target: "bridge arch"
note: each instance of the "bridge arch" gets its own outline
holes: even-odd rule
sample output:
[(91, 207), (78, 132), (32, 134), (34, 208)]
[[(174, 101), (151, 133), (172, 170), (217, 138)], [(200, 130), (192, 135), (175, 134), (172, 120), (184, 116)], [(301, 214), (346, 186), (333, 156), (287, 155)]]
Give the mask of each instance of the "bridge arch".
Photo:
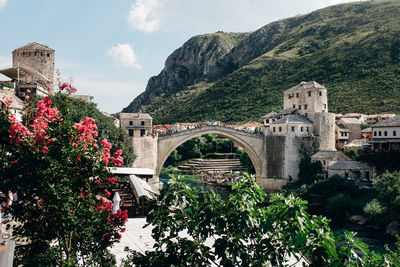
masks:
[(193, 138), (208, 134), (215, 134), (229, 139), (243, 148), (244, 150), (249, 156), (259, 177), (265, 177), (266, 167), (266, 161), (263, 146), (263, 136), (259, 134), (252, 134), (230, 128), (219, 126), (205, 126), (197, 128), (174, 133), (170, 135), (159, 136), (158, 139), (156, 175), (159, 176), (162, 168), (169, 155), (179, 146)]

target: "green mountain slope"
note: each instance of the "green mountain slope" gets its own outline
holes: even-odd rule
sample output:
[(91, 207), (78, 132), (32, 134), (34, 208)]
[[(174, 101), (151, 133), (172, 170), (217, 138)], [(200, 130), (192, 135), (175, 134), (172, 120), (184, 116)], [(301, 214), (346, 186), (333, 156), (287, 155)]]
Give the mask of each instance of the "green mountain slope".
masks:
[[(219, 120), (232, 123), (259, 119), (263, 115), (272, 110), (281, 110), (283, 100), (282, 91), (302, 81), (314, 80), (325, 85), (328, 89), (330, 111), (339, 113), (356, 112), (370, 113), (381, 112), (400, 112), (400, 1), (367, 1), (333, 6), (304, 15), (282, 20), (269, 24), (246, 36), (243, 40), (239, 39), (237, 44), (227, 52), (218, 56), (210, 74), (201, 75), (175, 90), (166, 91), (160, 86), (157, 94), (136, 106), (146, 112), (150, 112), (157, 123), (165, 123), (181, 121)], [(137, 111), (127, 107), (124, 111)], [(132, 103), (139, 103), (136, 99)]]

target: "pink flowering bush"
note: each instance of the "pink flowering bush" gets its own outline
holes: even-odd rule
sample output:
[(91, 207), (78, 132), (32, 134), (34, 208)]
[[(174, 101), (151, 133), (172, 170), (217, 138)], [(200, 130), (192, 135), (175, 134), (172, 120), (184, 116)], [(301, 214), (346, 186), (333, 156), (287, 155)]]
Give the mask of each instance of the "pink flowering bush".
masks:
[[(67, 96), (57, 93), (65, 101), (60, 110), (55, 108), (49, 97), (39, 101), (36, 107), (28, 107), (22, 124), (6, 109), (0, 111), (0, 152), (1, 156), (0, 177), (1, 191), (18, 192), (19, 201), (12, 205), (9, 211), (18, 225), (13, 231), (13, 236), (19, 241), (26, 241), (16, 247), (16, 262), (23, 265), (36, 266), (81, 266), (112, 266), (113, 258), (106, 249), (120, 239), (120, 232), (125, 230), (124, 225), (127, 219), (127, 212), (120, 210), (111, 215), (112, 203), (105, 198), (110, 196), (109, 188), (118, 180), (107, 171), (106, 166), (121, 166), (123, 162), (122, 151), (118, 150), (111, 154), (112, 145), (106, 140), (98, 141), (98, 129), (94, 119), (87, 118), (76, 124), (70, 119)], [(59, 90), (71, 90), (68, 86), (61, 86)], [(2, 102), (10, 105), (9, 99)]]

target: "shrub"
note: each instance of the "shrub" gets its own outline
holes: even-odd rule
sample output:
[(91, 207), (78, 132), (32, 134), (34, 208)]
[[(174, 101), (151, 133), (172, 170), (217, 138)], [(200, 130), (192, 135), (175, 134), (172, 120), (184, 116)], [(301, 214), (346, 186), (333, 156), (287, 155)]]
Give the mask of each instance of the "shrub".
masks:
[(380, 202), (376, 199), (373, 199), (373, 200), (366, 204), (363, 210), (365, 214), (371, 217), (375, 217), (379, 215), (381, 215), (386, 212), (386, 207), (382, 206)]

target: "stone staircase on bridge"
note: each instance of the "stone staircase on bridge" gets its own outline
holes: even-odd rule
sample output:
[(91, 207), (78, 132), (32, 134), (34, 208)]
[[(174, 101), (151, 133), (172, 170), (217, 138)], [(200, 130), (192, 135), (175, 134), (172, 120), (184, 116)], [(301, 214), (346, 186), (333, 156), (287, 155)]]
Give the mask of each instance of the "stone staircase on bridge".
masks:
[(203, 172), (203, 173), (207, 172), (212, 173), (216, 172), (219, 173), (228, 173), (238, 171), (243, 171), (243, 167), (241, 166), (240, 159), (193, 159), (181, 165), (177, 168), (182, 171), (187, 171), (194, 170), (198, 172)]

